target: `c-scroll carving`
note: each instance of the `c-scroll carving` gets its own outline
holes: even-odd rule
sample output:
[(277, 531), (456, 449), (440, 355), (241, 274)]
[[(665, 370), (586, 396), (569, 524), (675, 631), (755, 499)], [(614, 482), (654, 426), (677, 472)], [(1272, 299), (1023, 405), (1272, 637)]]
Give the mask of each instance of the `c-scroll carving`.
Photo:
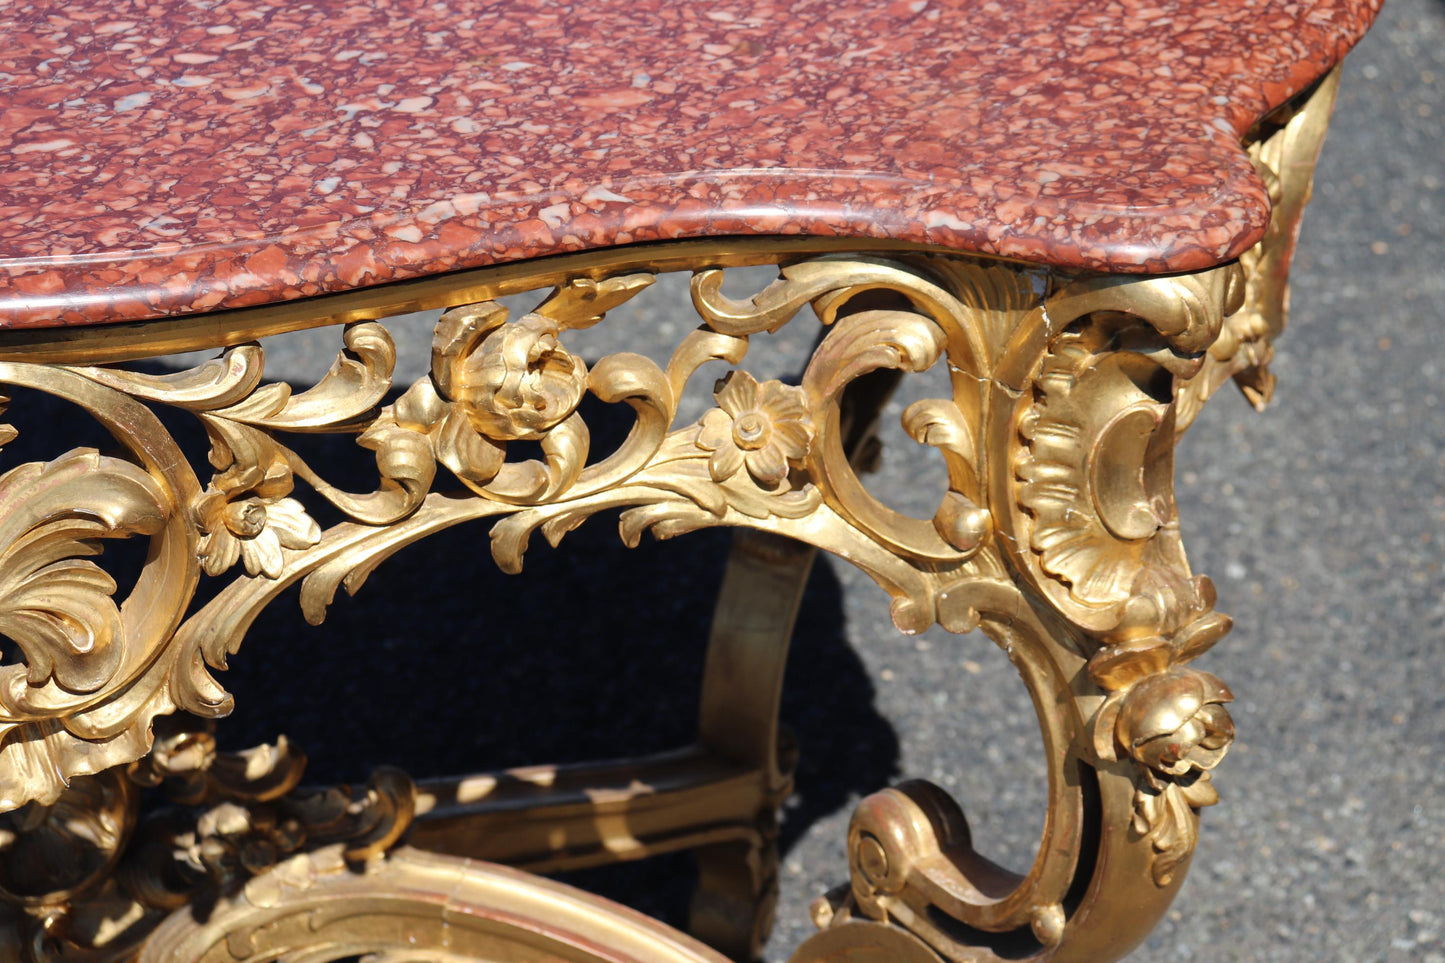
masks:
[(1148, 933), (1177, 890), (1197, 836), (1198, 809), (1217, 800), (1208, 776), (1232, 742), (1228, 689), (1216, 677), (1186, 665), (1228, 631), (1229, 619), (1215, 613), (1212, 585), (1189, 571), (1172, 492), (1178, 387), (1197, 375), (1228, 317), (1243, 306), (1244, 277), (1234, 265), (1201, 274), (1153, 279), (1065, 279), (1019, 307), (994, 359), (982, 420), (990, 466), (984, 503), (994, 523), (987, 558), (1015, 584), (980, 578), (950, 590), (978, 613), (984, 630), (1009, 652), (1033, 695), (1043, 733), (1050, 776), (1049, 808), (1038, 854), (1028, 873), (1013, 873), (979, 854), (962, 813), (937, 787), (911, 782), (860, 804), (850, 831), (851, 886), (818, 910), (828, 929), (794, 955), (797, 962), (828, 959), (837, 927), (850, 927), (869, 946), (880, 922), (903, 928), (944, 959), (1115, 959)]
[[(1177, 386), (1198, 374), (1225, 321), (1245, 305), (1242, 268), (1230, 266), (1200, 275), (1140, 282), (1081, 282), (1057, 297), (1068, 310), (1049, 309), (1056, 333), (1017, 412), (1013, 478), (995, 478), (995, 484), (1016, 493), (1012, 558), (1061, 615), (1087, 633), (1080, 653), (1089, 659), (1089, 673), (1108, 695), (1094, 722), (1098, 760), (1132, 759), (1137, 762), (1136, 827), (1157, 850), (1150, 873), (1162, 887), (1193, 848), (1196, 810), (1217, 800), (1200, 771), (1214, 767), (1232, 740), (1233, 730), (1223, 706), (1229, 691), (1212, 676), (1182, 667), (1228, 631), (1229, 619), (1214, 612), (1214, 591), (1207, 579), (1192, 575), (1183, 549), (1172, 492), (1172, 454), (1177, 434)], [(1167, 761), (1156, 751), (1161, 738), (1175, 748)]]
[[(199, 484), (169, 436), (148, 408), (122, 393), (68, 370), (0, 362), (0, 382), (47, 392), (88, 410), (128, 452), (128, 459), (77, 448), (51, 462), (21, 464), (0, 475), (0, 581), (6, 585), (3, 632), (16, 643), (22, 661), (0, 667), (0, 812), (30, 801), (55, 802), (70, 779), (138, 758), (148, 748), (150, 719), (175, 709), (163, 684), (173, 657), (168, 644), (199, 577), (198, 533), (185, 508), (201, 494)], [(112, 599), (119, 586), (96, 562), (107, 541), (133, 537), (149, 540), (148, 564), (119, 606)]]

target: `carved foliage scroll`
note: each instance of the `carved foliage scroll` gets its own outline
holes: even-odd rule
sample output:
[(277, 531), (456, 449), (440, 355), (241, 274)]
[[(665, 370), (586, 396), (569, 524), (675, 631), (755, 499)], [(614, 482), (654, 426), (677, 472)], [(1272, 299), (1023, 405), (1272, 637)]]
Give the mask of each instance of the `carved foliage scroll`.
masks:
[[(1208, 775), (1232, 739), (1224, 684), (1187, 664), (1229, 627), (1184, 557), (1172, 495), (1172, 451), (1180, 420), (1179, 387), (1198, 375), (1246, 289), (1238, 267), (1169, 278), (1056, 278), (1024, 267), (920, 254), (901, 258), (823, 257), (783, 265), (776, 281), (746, 300), (724, 295), (720, 269), (695, 273), (691, 296), (701, 324), (678, 342), (665, 365), (628, 352), (586, 361), (569, 337), (650, 286), (651, 273), (573, 279), (516, 319), (495, 300), (456, 306), (436, 324), (429, 374), (408, 386), (393, 385), (395, 350), (384, 324), (350, 324), (331, 372), (306, 392), (265, 381), (260, 346), (236, 345), (215, 361), (167, 376), (116, 368), (0, 364), (0, 381), (48, 392), (82, 408), (112, 431), (121, 453), (79, 450), (0, 474), (0, 629), (16, 642), (21, 658), (0, 671), (0, 808), (58, 800), (67, 780), (139, 758), (148, 748), (152, 718), (181, 708), (206, 717), (225, 714), (231, 699), (216, 679), (260, 610), (294, 584), (307, 619), (321, 622), (339, 587), (355, 593), (381, 561), (439, 529), (486, 519), (495, 563), (516, 573), (534, 533), (554, 544), (598, 512), (618, 509), (624, 542), (722, 525), (755, 527), (820, 546), (857, 564), (888, 590), (899, 629), (983, 627), (1013, 655), (1037, 703), (1051, 769), (1050, 815), (1039, 859), (1026, 874), (990, 870), (966, 842), (966, 825), (924, 791), (870, 808), (865, 835), (881, 842), (907, 825), (894, 874), (857, 842), (851, 900), (833, 916), (839, 926), (933, 912), (983, 932), (1027, 933), (1045, 949), (1061, 945), (1075, 924), (1063, 907), (1081, 866), (1086, 804), (1080, 767), (1100, 767), (1108, 786), (1127, 784), (1129, 836), (1106, 833), (1102, 846), (1145, 852), (1161, 893), (1173, 885), (1193, 846), (1197, 809), (1214, 801)], [(843, 450), (849, 390), (872, 371), (918, 372), (946, 365), (950, 394), (910, 404), (901, 417), (907, 436), (942, 453), (947, 489), (930, 518), (908, 518), (873, 497)], [(824, 334), (798, 384), (757, 380), (743, 366), (751, 336), (791, 323), (808, 308)], [(348, 433), (376, 462), (371, 490), (344, 491), (297, 451), (295, 435)], [(250, 852), (289, 852), (291, 829), (267, 823), (259, 835), (195, 850), (196, 872), (246, 864)], [(126, 599), (96, 560), (111, 538), (148, 539), (148, 562)], [(627, 407), (632, 429), (616, 450), (596, 453), (582, 401)], [(197, 420), (210, 443), (205, 466), (195, 471), (151, 410), (163, 408)], [(694, 424), (677, 424), (683, 390), (709, 361), (726, 365), (709, 410)], [(909, 929), (936, 950), (957, 954), (949, 928), (918, 923)], [(192, 592), (201, 577), (224, 581), (211, 601), (192, 610)], [(312, 513), (323, 500), (347, 519), (323, 530)], [(217, 811), (212, 839), (227, 839), (228, 813)]]

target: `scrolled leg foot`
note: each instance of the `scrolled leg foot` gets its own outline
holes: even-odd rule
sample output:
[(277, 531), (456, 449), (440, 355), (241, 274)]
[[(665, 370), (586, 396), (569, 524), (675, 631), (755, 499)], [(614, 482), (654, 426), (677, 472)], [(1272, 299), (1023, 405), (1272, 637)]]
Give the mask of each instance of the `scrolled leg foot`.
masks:
[[(1044, 634), (1058, 623), (1024, 608), (997, 622), (1000, 612), (984, 610), (983, 627), (1010, 652), (1036, 702), (1049, 777), (1047, 814), (1034, 864), (1020, 871), (998, 865), (979, 852), (965, 814), (945, 791), (925, 781), (909, 781), (866, 797), (854, 812), (848, 835), (849, 881), (814, 917), (827, 933), (842, 926), (856, 936), (832, 935), (824, 945), (871, 947), (878, 941), (877, 927), (894, 927), (909, 934), (944, 961), (1012, 960), (1093, 961), (1121, 958), (1146, 937), (1167, 910), (1183, 879), (1197, 836), (1199, 808), (1215, 801), (1206, 770), (1227, 750), (1230, 732), (1219, 688), (1210, 687), (1207, 674), (1191, 669), (1155, 674), (1132, 690), (1137, 701), (1105, 694), (1091, 680), (1087, 662), (1072, 650), (1078, 636)], [(815, 943), (809, 941), (794, 960), (833, 959), (826, 955), (810, 956)], [(1107, 737), (1111, 749), (1098, 751)]]

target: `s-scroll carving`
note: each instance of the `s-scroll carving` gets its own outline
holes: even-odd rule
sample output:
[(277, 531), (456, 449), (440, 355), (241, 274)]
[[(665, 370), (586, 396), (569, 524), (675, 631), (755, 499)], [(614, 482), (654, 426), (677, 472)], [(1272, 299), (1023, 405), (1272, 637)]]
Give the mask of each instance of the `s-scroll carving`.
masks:
[[(235, 344), (213, 361), (167, 375), (118, 366), (3, 363), (0, 381), (61, 396), (110, 429), (125, 449), (119, 456), (76, 451), (48, 465), (19, 466), (0, 483), (1, 578), (14, 582), (7, 613), (24, 663), (7, 667), (0, 707), (5, 764), (0, 809), (56, 798), (68, 779), (138, 758), (148, 749), (150, 720), (179, 708), (204, 716), (224, 715), (232, 702), (211, 671), (225, 668), (258, 612), (298, 582), (305, 617), (319, 623), (341, 586), (354, 593), (381, 561), (434, 531), (477, 519), (491, 523), (491, 552), (501, 569), (517, 572), (534, 532), (554, 543), (598, 512), (618, 508), (624, 542), (721, 525), (757, 527), (819, 546), (854, 560), (892, 593), (895, 622), (912, 632), (938, 621), (961, 631), (977, 621), (967, 598), (949, 587), (998, 565), (983, 549), (992, 533), (981, 430), (989, 374), (1013, 325), (1037, 302), (1038, 278), (1026, 271), (941, 258), (823, 257), (784, 265), (777, 281), (745, 301), (722, 295), (720, 269), (695, 274), (692, 299), (703, 324), (679, 342), (665, 366), (626, 351), (588, 363), (569, 346), (569, 333), (600, 323), (607, 312), (650, 287), (648, 271), (562, 280), (519, 318), (493, 299), (448, 309), (436, 326), (429, 374), (392, 396), (395, 347), (385, 325), (369, 320), (345, 326), (335, 364), (317, 384), (301, 392), (265, 379), (261, 345)], [(917, 402), (903, 414), (909, 436), (942, 452), (947, 468), (947, 493), (931, 518), (908, 518), (884, 506), (862, 483), (844, 447), (850, 387), (874, 372), (914, 372), (947, 363), (952, 396)], [(757, 380), (742, 366), (752, 335), (789, 323), (808, 308), (827, 332), (798, 385)], [(373, 491), (343, 491), (297, 449), (293, 435), (348, 434), (376, 459)], [(129, 602), (113, 605), (114, 579), (93, 563), (104, 539), (147, 537), (154, 547)], [(632, 410), (633, 428), (616, 450), (596, 455), (580, 403), (587, 396)], [(715, 406), (696, 424), (676, 424), (679, 400), (688, 382), (710, 361), (731, 367), (714, 391)], [(198, 421), (210, 443), (205, 461), (193, 467), (156, 415), (160, 409)], [(200, 577), (226, 581), (210, 601), (190, 611)], [(324, 530), (316, 520), (317, 502), (328, 502), (347, 519)], [(522, 443), (535, 444), (540, 456), (516, 457)]]
[[(1198, 809), (1215, 801), (1209, 777), (1233, 738), (1224, 683), (1188, 664), (1228, 629), (1206, 580), (1192, 575), (1181, 542), (1171, 480), (1182, 393), (1246, 295), (1239, 267), (1164, 278), (1071, 278), (1001, 263), (920, 254), (894, 258), (824, 257), (784, 264), (777, 280), (745, 300), (724, 296), (720, 269), (698, 270), (691, 291), (701, 324), (677, 343), (665, 365), (625, 352), (587, 362), (569, 337), (652, 284), (648, 271), (563, 280), (519, 318), (487, 298), (450, 308), (435, 327), (430, 373), (393, 395), (394, 345), (379, 322), (347, 325), (333, 370), (306, 392), (263, 382), (261, 347), (240, 344), (212, 363), (166, 376), (116, 368), (0, 364), (0, 380), (49, 392), (80, 405), (123, 443), (120, 455), (81, 450), (0, 475), (0, 584), (10, 586), (0, 625), (20, 645), (25, 664), (5, 667), (0, 738), (10, 784), (0, 808), (58, 799), (67, 779), (143, 756), (153, 717), (181, 708), (209, 717), (226, 713), (231, 699), (215, 678), (263, 608), (294, 585), (308, 621), (321, 622), (339, 587), (355, 593), (384, 559), (442, 529), (477, 520), (489, 525), (491, 554), (502, 570), (517, 572), (534, 533), (554, 544), (598, 513), (617, 509), (624, 542), (718, 526), (751, 527), (818, 546), (858, 565), (891, 594), (893, 619), (902, 630), (983, 628), (1014, 660), (1036, 704), (1051, 783), (1045, 833), (1035, 864), (1019, 874), (993, 865), (974, 848), (964, 815), (936, 788), (914, 783), (865, 800), (850, 833), (851, 883), (819, 912), (829, 928), (796, 959), (829, 953), (845, 929), (912, 957), (989, 958), (987, 945), (1057, 959), (1098, 959), (1143, 936), (1177, 889), (1195, 840)], [(943, 453), (947, 490), (930, 518), (907, 518), (872, 496), (848, 455), (850, 396), (870, 378), (919, 372), (946, 364), (950, 392), (909, 405), (901, 417), (906, 435)], [(300, 846), (286, 819), (241, 819), (224, 805), (214, 811), (186, 872), (230, 885)], [(791, 323), (808, 308), (823, 335), (798, 384), (758, 379), (744, 367), (751, 336)], [(348, 433), (377, 463), (373, 491), (342, 491), (292, 447), (291, 434)], [(151, 556), (127, 602), (114, 606), (115, 582), (92, 563), (107, 538), (148, 538)], [(209, 471), (197, 476), (150, 409), (156, 405), (198, 420), (210, 441)], [(594, 454), (586, 396), (631, 414), (631, 432), (614, 451)], [(727, 367), (701, 420), (678, 425), (679, 400), (689, 382), (714, 361)], [(1138, 904), (1123, 936), (1104, 918), (1122, 886)], [(201, 576), (227, 580), (207, 603), (188, 611)], [(346, 518), (323, 530), (311, 512), (321, 499)]]
[(1014, 559), (1062, 616), (1086, 632), (1080, 653), (1089, 659), (1090, 676), (1109, 695), (1094, 722), (1100, 760), (1132, 759), (1137, 765), (1136, 826), (1158, 852), (1151, 872), (1163, 886), (1194, 846), (1197, 809), (1217, 801), (1206, 773), (1224, 756), (1234, 732), (1223, 704), (1231, 699), (1227, 688), (1213, 676), (1183, 666), (1229, 631), (1229, 619), (1214, 612), (1215, 593), (1207, 578), (1193, 576), (1182, 545), (1172, 487), (1179, 387), (1198, 374), (1226, 319), (1244, 305), (1244, 276), (1234, 265), (1197, 275), (1139, 281), (1078, 282), (1049, 300), (1053, 334), (1017, 415), (1012, 478), (995, 479), (1016, 494)]

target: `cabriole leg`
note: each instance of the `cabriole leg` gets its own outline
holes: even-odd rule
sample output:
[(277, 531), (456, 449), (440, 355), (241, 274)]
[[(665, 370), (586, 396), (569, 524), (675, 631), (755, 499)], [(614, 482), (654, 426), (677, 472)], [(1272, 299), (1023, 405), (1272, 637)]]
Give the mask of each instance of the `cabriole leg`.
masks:
[[(817, 549), (810, 545), (761, 531), (742, 528), (736, 532), (713, 619), (702, 688), (699, 741), (704, 750), (762, 773), (767, 787), (758, 817), (758, 840), (709, 846), (696, 850), (700, 876), (689, 927), (692, 933), (739, 960), (751, 960), (759, 955), (771, 929), (778, 895), (777, 809), (790, 792), (798, 747), (778, 721), (785, 665), (798, 610)], [(898, 381), (893, 372), (876, 372), (845, 399), (842, 415), (851, 463), (867, 471), (879, 453), (877, 434), (881, 412)]]

